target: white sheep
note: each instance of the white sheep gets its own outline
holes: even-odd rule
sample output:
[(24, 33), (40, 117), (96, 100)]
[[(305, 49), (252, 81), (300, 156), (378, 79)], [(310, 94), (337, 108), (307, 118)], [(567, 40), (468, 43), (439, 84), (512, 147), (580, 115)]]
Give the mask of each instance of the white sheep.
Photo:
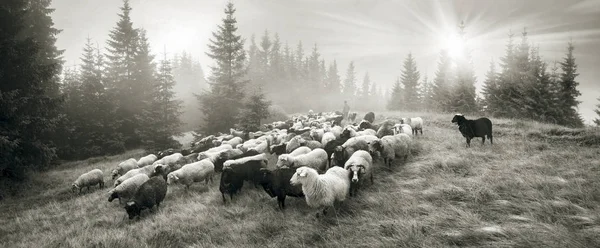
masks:
[(200, 152), (198, 155), (197, 160), (199, 161), (204, 159), (210, 155), (215, 153), (217, 154), (223, 151), (225, 151), (233, 149), (231, 145), (229, 144), (223, 144), (219, 146), (211, 148), (203, 152)]
[(411, 137), (412, 135), (412, 128), (407, 124), (395, 124), (394, 127), (394, 135), (396, 135), (400, 133), (405, 133), (410, 135)]
[(150, 178), (145, 174), (138, 174), (124, 181), (116, 187), (112, 189), (108, 192), (109, 196), (108, 201), (111, 202), (116, 198), (119, 198), (119, 203), (125, 202), (132, 198), (139, 187)]
[(168, 165), (176, 163), (184, 156), (180, 153), (173, 153), (173, 154), (166, 156), (152, 163), (152, 165), (162, 164), (164, 165)]
[(339, 139), (343, 131), (343, 128), (340, 126), (333, 126), (335, 127), (331, 127), (330, 132), (333, 133), (336, 139)]
[(366, 184), (364, 180), (370, 179), (371, 184), (373, 184), (372, 161), (372, 157), (369, 152), (362, 150), (354, 152), (346, 162), (344, 166), (345, 169), (348, 170), (352, 177), (350, 189), (350, 195), (356, 195), (356, 192), (360, 186)]
[[(309, 147), (303, 146), (301, 146), (290, 153), (288, 154), (283, 154), (279, 155), (278, 160), (276, 166), (278, 167), (282, 167), (285, 162), (281, 162), (282, 160), (281, 161), (282, 155), (284, 159), (287, 155), (288, 156), (294, 157), (299, 155), (306, 154), (312, 151)], [(284, 155), (286, 156), (283, 156)]]
[(230, 145), (232, 148), (237, 146), (238, 144), (242, 144), (243, 142), (242, 138), (240, 137), (235, 137), (231, 139), (226, 141), (223, 141), (221, 145), (226, 144)]
[(324, 133), (322, 138), (321, 141), (323, 147), (326, 147), (327, 143), (332, 142), (330, 141), (336, 140), (336, 139), (335, 135), (331, 132), (327, 132), (325, 133)]
[(90, 171), (81, 175), (76, 179), (72, 185), (72, 190), (73, 192), (77, 190), (78, 189), (81, 194), (81, 190), (85, 187), (89, 191), (90, 186), (94, 186), (94, 185), (98, 184), (100, 188), (104, 187), (104, 177), (103, 172), (99, 169), (94, 169)]
[(409, 135), (404, 133), (400, 133), (400, 134), (392, 136), (387, 136), (383, 137), (379, 140), (375, 140), (369, 143), (369, 152), (373, 155), (379, 152), (384, 160), (384, 163), (391, 167), (393, 160), (397, 157), (403, 157), (405, 162), (406, 161), (410, 152), (411, 147), (412, 143), (412, 139)]
[(205, 181), (207, 186), (210, 180), (211, 184), (213, 181), (214, 169), (214, 165), (209, 159), (205, 159), (194, 163), (187, 164), (175, 171), (171, 172), (167, 175), (167, 184), (171, 185), (175, 183), (180, 183), (186, 186), (186, 191), (192, 183), (197, 182)]
[(314, 140), (304, 141), (303, 145), (308, 147), (312, 150), (319, 148), (324, 148), (324, 147), (321, 143), (321, 142)]
[(123, 175), (130, 170), (138, 168), (137, 164), (137, 160), (133, 158), (131, 158), (118, 164), (118, 166), (111, 172), (112, 176), (112, 179), (114, 179), (118, 177), (119, 176)]
[(114, 181), (114, 187), (118, 186), (120, 184), (124, 181), (138, 174), (144, 174), (150, 177), (154, 172), (156, 167), (163, 164), (151, 164), (153, 165), (148, 165), (144, 167), (131, 170), (126, 173), (118, 178)]
[(328, 207), (334, 207), (335, 202), (343, 202), (346, 198), (348, 194), (350, 186), (349, 172), (341, 167), (333, 167), (327, 170), (325, 174), (319, 175), (315, 169), (304, 166), (303, 167), (297, 168), (296, 171), (290, 180), (291, 185), (302, 185), (302, 189), (307, 205), (314, 208), (323, 207), (323, 215), (326, 215)]
[(140, 168), (151, 164), (157, 160), (157, 156), (153, 154), (150, 154), (141, 158), (137, 161), (137, 167)]
[(223, 167), (229, 167), (233, 164), (243, 164), (249, 161), (261, 160), (265, 162), (268, 162), (268, 159), (267, 154), (263, 153), (257, 155), (245, 157), (233, 160), (228, 160), (224, 162)]
[(331, 160), (332, 166), (343, 166), (347, 160), (355, 151), (362, 150), (369, 150), (369, 143), (373, 141), (379, 139), (373, 135), (364, 135), (362, 136), (357, 136), (349, 139), (340, 146), (335, 147), (332, 155), (331, 153)]
[(270, 146), (268, 145), (269, 143), (265, 141), (263, 141), (256, 146), (249, 148), (255, 150), (260, 153), (269, 153), (270, 155)]
[(417, 117), (413, 118), (402, 118), (401, 120), (401, 124), (409, 124), (412, 129), (413, 135), (417, 135), (417, 134), (419, 130), (422, 136), (423, 132), (422, 130), (423, 126), (423, 119), (420, 117)]
[(299, 136), (295, 136), (287, 143), (286, 148), (286, 152), (289, 153), (290, 153), (295, 149), (303, 145), (301, 144), (306, 142), (305, 141), (302, 137), (298, 135)]
[(321, 172), (327, 171), (328, 162), (327, 155), (326, 151), (320, 148), (317, 148), (305, 154), (301, 154), (296, 156), (292, 156), (291, 154), (283, 154), (279, 156), (277, 166), (281, 168), (296, 168), (306, 166), (313, 168)]
[(310, 130), (310, 135), (314, 140), (318, 141), (321, 141), (325, 132), (323, 129), (319, 129), (314, 128)]

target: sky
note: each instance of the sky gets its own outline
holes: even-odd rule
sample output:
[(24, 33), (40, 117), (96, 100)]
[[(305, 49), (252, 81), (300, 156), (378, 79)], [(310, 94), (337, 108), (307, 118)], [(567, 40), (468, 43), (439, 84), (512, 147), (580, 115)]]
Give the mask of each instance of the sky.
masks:
[[(479, 91), (491, 62), (498, 62), (503, 55), (509, 32), (515, 33), (516, 42), (520, 41), (521, 32), (526, 28), (529, 42), (538, 47), (544, 60), (551, 64), (564, 58), (568, 41), (574, 42), (576, 61), (580, 75), (577, 79), (581, 93), (579, 111), (588, 124), (597, 116), (593, 111), (600, 95), (600, 0), (499, 0), (412, 1), (390, 0), (233, 0), (240, 33), (246, 40), (247, 47), (252, 35), (256, 34), (258, 42), (265, 30), (279, 34), (281, 40), (293, 47), (301, 40), (307, 55), (315, 44), (328, 65), (335, 58), (342, 78), (350, 61), (354, 61), (360, 83), (366, 72), (377, 85), (389, 89), (401, 72), (403, 61), (408, 53), (412, 53), (422, 76), (434, 77), (440, 49), (451, 49), (455, 46), (452, 38), (460, 22), (465, 21), (466, 45), (471, 53)], [(183, 51), (190, 52), (201, 64), (206, 74), (210, 73), (208, 66), (214, 64), (205, 53), (209, 40), (224, 16), (225, 0), (131, 0), (133, 26), (146, 29), (154, 54), (161, 55), (166, 50), (168, 56)], [(116, 25), (122, 4), (122, 0), (54, 0), (52, 6), (56, 9), (52, 16), (56, 27), (63, 30), (58, 36), (57, 47), (66, 50), (64, 56), (67, 66), (77, 65), (85, 42), (88, 36), (101, 47), (105, 46), (109, 31)]]

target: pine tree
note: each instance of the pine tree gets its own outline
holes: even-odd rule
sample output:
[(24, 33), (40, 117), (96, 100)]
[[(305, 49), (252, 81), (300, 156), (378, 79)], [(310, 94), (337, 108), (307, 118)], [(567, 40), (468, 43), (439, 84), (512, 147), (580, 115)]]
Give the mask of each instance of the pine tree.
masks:
[(143, 116), (145, 127), (142, 131), (142, 138), (143, 147), (149, 151), (155, 152), (169, 148), (177, 148), (181, 146), (172, 136), (181, 134), (178, 131), (182, 124), (179, 118), (182, 113), (181, 108), (182, 101), (176, 99), (176, 95), (173, 89), (176, 84), (172, 72), (172, 68), (169, 60), (168, 60), (165, 52), (158, 69), (157, 78), (151, 89), (149, 108), (145, 109)]
[(346, 76), (344, 80), (343, 89), (343, 94), (346, 99), (347, 100), (351, 100), (354, 98), (356, 90), (356, 80), (354, 63), (355, 62), (351, 61), (348, 67), (346, 72)]
[[(471, 61), (471, 56), (467, 46), (465, 46), (461, 52), (462, 54), (455, 60), (456, 66), (454, 74), (453, 86), (451, 92), (450, 110), (454, 112), (467, 113), (472, 113), (478, 110), (478, 106), (476, 101), (475, 74)], [(468, 43), (464, 32), (465, 26), (463, 21), (459, 26), (459, 37), (465, 45)]]
[(270, 81), (272, 79), (271, 88), (271, 92), (280, 92), (284, 87), (281, 82), (284, 77), (285, 70), (284, 68), (282, 55), (281, 50), (281, 42), (278, 33), (275, 33), (271, 48), (270, 56), (269, 60), (270, 62), (270, 66), (269, 75), (271, 75)]
[[(599, 117), (594, 119), (593, 122), (598, 126), (600, 126), (600, 103), (596, 105), (596, 109), (594, 111)], [(600, 98), (596, 99), (599, 101), (600, 101)]]
[(301, 41), (299, 41), (299, 42), (296, 49), (296, 55), (294, 59), (294, 62), (296, 74), (296, 79), (299, 80), (305, 80), (307, 77), (307, 69), (304, 56), (304, 52), (303, 45)]
[(400, 78), (398, 77), (391, 90), (390, 97), (388, 101), (386, 106), (387, 110), (395, 111), (398, 110), (402, 109), (402, 106), (404, 102), (404, 92), (401, 85)]
[(244, 107), (240, 113), (238, 125), (240, 129), (247, 131), (258, 131), (261, 124), (261, 120), (268, 118), (270, 116), (269, 109), (271, 105), (271, 101), (266, 100), (261, 88), (260, 88), (252, 94), (248, 99), (244, 105)]
[(59, 98), (60, 90), (58, 76), (62, 66), (60, 58), (62, 51), (57, 49), (55, 45), (56, 37), (59, 31), (54, 28), (50, 14), (54, 10), (49, 8), (50, 1), (34, 0), (36, 1), (3, 1), (0, 10), (2, 18), (0, 25), (0, 77), (0, 176), (22, 180), (25, 176), (24, 172), (26, 168), (40, 168), (49, 166), (56, 155), (51, 139), (56, 138), (51, 135), (58, 120), (58, 112), (61, 104)]
[(440, 54), (440, 59), (438, 63), (438, 68), (436, 72), (432, 87), (432, 97), (435, 103), (435, 109), (439, 111), (443, 111), (447, 112), (450, 111), (449, 104), (450, 106), (450, 94), (451, 80), (452, 72), (450, 66), (451, 62), (446, 51), (442, 51)]
[(370, 106), (369, 98), (370, 94), (370, 81), (369, 74), (370, 73), (366, 72), (364, 77), (360, 92), (359, 91), (360, 95), (358, 96), (362, 104), (364, 104), (364, 106)]
[(380, 109), (379, 103), (381, 95), (378, 88), (376, 83), (374, 81), (371, 85), (370, 93), (368, 98), (369, 106), (372, 109)]
[(583, 121), (577, 110), (577, 108), (580, 103), (577, 99), (581, 94), (577, 88), (579, 84), (576, 80), (576, 78), (579, 74), (577, 72), (577, 65), (575, 62), (575, 58), (573, 54), (574, 46), (572, 42), (569, 42), (567, 48), (567, 54), (560, 64), (562, 72), (560, 76), (560, 90), (558, 93), (562, 102), (562, 113), (563, 119), (559, 121), (559, 124), (575, 127), (583, 127)]
[(307, 59), (308, 75), (308, 82), (310, 85), (310, 87), (306, 87), (311, 89), (311, 91), (315, 90), (320, 91), (321, 89), (322, 83), (320, 80), (320, 73), (319, 69), (320, 63), (319, 65), (320, 53), (318, 52), (318, 48), (316, 42), (315, 44), (310, 55)]
[(424, 76), (419, 86), (419, 105), (420, 103), (419, 109), (422, 110), (429, 110), (433, 108), (432, 87), (431, 83), (429, 81), (427, 76)]
[(246, 54), (244, 48), (244, 41), (241, 36), (237, 34), (237, 22), (234, 16), (235, 10), (233, 3), (228, 3), (225, 12), (226, 16), (223, 20), (222, 24), (218, 26), (218, 31), (213, 33), (213, 37), (209, 45), (210, 52), (206, 54), (215, 61), (216, 65), (211, 67), (212, 74), (209, 79), (211, 83), (210, 91), (203, 92), (198, 98), (202, 109), (205, 115), (205, 124), (201, 129), (206, 133), (215, 133), (221, 131), (225, 131), (232, 127), (236, 122), (236, 118), (242, 106), (246, 81), (242, 80), (246, 73), (245, 63), (246, 59)]
[(401, 109), (413, 111), (417, 109), (419, 105), (418, 96), (418, 90), (417, 86), (420, 79), (420, 74), (417, 68), (416, 63), (411, 53), (409, 53), (403, 64), (403, 67), (401, 77), (401, 82), (404, 87), (403, 95), (403, 103)]
[(336, 60), (334, 60), (330, 65), (328, 70), (327, 71), (327, 77), (326, 92), (334, 96), (336, 96), (340, 93), (342, 88), (341, 81), (338, 70)]
[(482, 91), (483, 99), (484, 97), (483, 104), (483, 109), (488, 113), (494, 115), (495, 110), (501, 107), (501, 103), (499, 101), (498, 94), (498, 86), (499, 76), (496, 70), (495, 62), (492, 60), (490, 64), (490, 68), (486, 74), (486, 78), (483, 84)]

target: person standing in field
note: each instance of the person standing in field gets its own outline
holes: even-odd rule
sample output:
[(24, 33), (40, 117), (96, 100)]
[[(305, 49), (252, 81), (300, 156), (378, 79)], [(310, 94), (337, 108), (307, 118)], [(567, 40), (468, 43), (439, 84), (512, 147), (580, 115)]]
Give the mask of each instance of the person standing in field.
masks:
[(348, 106), (347, 101), (344, 101), (344, 105), (342, 113), (343, 113), (343, 118), (344, 120), (348, 118), (348, 114), (350, 109), (349, 104)]

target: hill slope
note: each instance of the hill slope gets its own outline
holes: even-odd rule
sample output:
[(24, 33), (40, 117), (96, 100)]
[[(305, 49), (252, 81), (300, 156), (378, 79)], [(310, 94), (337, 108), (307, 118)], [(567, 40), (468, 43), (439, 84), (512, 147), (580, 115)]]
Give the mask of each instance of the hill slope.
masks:
[[(181, 186), (170, 187), (164, 203), (158, 212), (144, 212), (140, 221), (125, 220), (126, 212), (115, 202), (107, 203), (107, 188), (75, 196), (69, 190), (70, 184), (80, 174), (93, 168), (101, 168), (109, 179), (109, 169), (128, 157), (139, 157), (142, 151), (133, 151), (122, 155), (64, 164), (55, 170), (34, 176), (20, 199), (6, 198), (0, 204), (0, 247), (7, 247), (182, 247), (186, 246), (209, 247), (219, 246), (226, 247), (440, 247), (455, 246), (478, 247), (600, 247), (600, 155), (598, 130), (573, 130), (530, 122), (494, 119), (494, 145), (481, 145), (480, 139), (473, 140), (471, 148), (465, 148), (465, 142), (455, 126), (450, 123), (451, 115), (419, 114), (425, 118), (424, 136), (415, 138), (416, 146), (407, 164), (397, 164), (392, 170), (376, 167), (375, 184), (344, 203), (336, 214), (320, 219), (314, 218), (316, 211), (307, 207), (303, 199), (288, 197), (285, 212), (277, 210), (277, 203), (262, 190), (246, 184), (240, 195), (231, 203), (223, 205), (218, 187), (218, 175), (213, 185), (195, 184), (187, 193)], [(399, 113), (383, 113), (387, 116), (399, 116)]]

